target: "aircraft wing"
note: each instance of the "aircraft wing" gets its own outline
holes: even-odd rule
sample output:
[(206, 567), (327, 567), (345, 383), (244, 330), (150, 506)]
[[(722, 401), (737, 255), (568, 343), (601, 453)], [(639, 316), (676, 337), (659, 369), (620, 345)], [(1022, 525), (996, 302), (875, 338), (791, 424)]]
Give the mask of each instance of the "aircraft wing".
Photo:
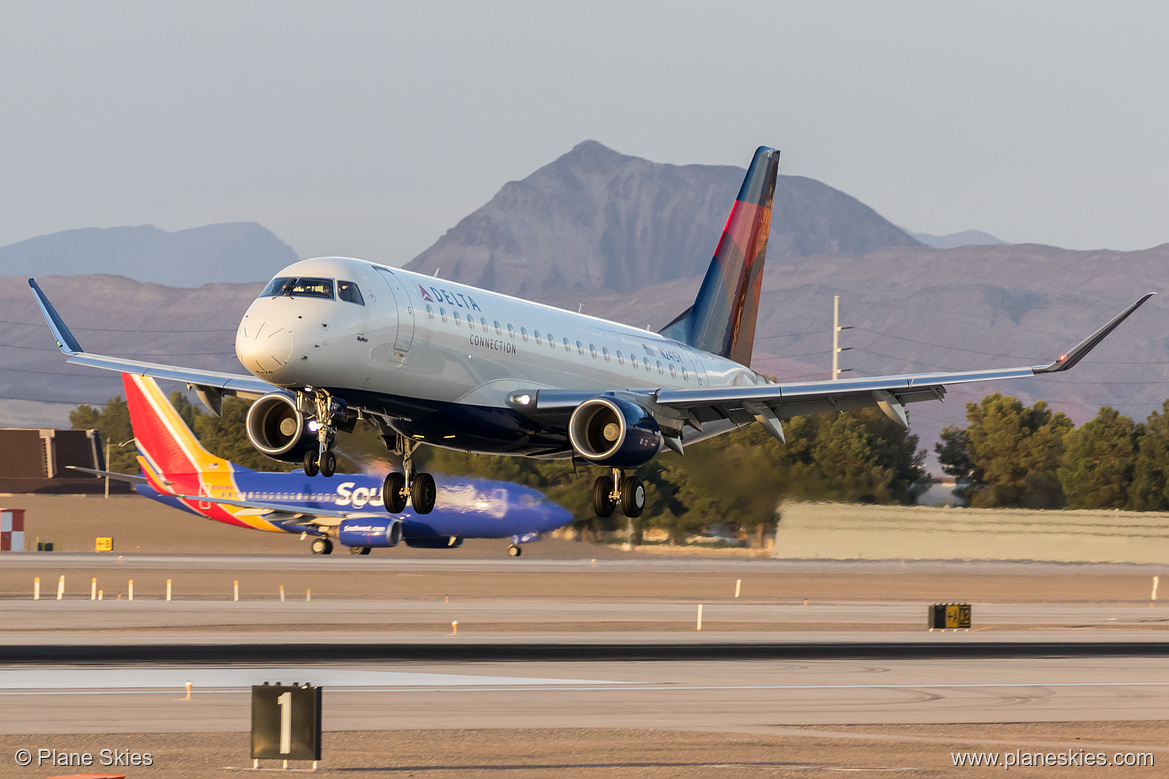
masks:
[[(68, 357), (67, 362), (102, 369), (183, 382), (200, 392), (201, 398), (235, 394), (248, 398), (257, 398), (278, 388), (253, 376), (180, 367), (87, 353), (80, 345), (34, 279), (29, 278), (28, 282), (34, 293), (38, 305), (60, 348)], [(206, 401), (210, 407), (218, 401)]]
[(111, 472), (102, 470), (86, 468), (80, 466), (68, 465), (64, 468), (102, 477), (133, 483), (150, 484), (144, 476)]
[(283, 519), (306, 518), (306, 524), (313, 524), (325, 527), (337, 526), (342, 520), (355, 518), (374, 517), (383, 518), (388, 515), (384, 512), (378, 512), (313, 508), (295, 509), (286, 504), (269, 503), (258, 501), (226, 499), (207, 496), (176, 493), (167, 493), (174, 497), (184, 500), (259, 510), (269, 512), (263, 515), (265, 519)]
[[(844, 379), (833, 381), (763, 384), (752, 386), (715, 388), (639, 390), (615, 390), (610, 393), (638, 402), (653, 413), (669, 439), (671, 429), (676, 437), (686, 424), (700, 431), (703, 423), (726, 418), (740, 425), (758, 420), (774, 437), (784, 440), (779, 420), (794, 416), (875, 406), (903, 426), (908, 426), (904, 403), (943, 399), (947, 385), (1021, 378), (1064, 371), (1073, 367), (1134, 311), (1156, 293), (1147, 293), (1090, 336), (1051, 363), (1024, 367), (975, 371), (914, 374)], [(513, 408), (534, 417), (552, 417), (570, 414), (582, 402), (603, 393), (596, 391), (531, 390), (510, 393), (506, 402)]]

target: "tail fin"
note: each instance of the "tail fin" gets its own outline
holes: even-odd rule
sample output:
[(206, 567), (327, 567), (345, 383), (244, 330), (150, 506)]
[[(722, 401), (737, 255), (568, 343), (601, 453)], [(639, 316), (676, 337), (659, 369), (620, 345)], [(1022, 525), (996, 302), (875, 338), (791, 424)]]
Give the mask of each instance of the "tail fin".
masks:
[(200, 474), (208, 470), (231, 471), (231, 463), (213, 455), (202, 446), (152, 378), (122, 373), (131, 424), (139, 452), (149, 466), (142, 470), (164, 480), (175, 474)]
[(700, 349), (726, 357), (744, 365), (750, 365), (753, 344), (780, 152), (767, 147), (760, 147), (754, 155), (694, 304), (659, 332), (664, 335)]

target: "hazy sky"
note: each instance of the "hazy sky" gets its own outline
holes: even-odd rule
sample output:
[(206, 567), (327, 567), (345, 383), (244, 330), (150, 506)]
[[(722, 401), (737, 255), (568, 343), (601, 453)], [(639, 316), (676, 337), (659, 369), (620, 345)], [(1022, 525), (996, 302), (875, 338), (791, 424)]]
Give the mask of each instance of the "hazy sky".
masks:
[(783, 148), (782, 172), (810, 176), (857, 197), (897, 224), (937, 234), (977, 227), (1012, 242), (1034, 241), (1072, 248), (1140, 249), (1169, 241), (1169, 48), (1169, 4), (1124, 2), (612, 2), (269, 2), (0, 2), (0, 245), (75, 227), (153, 224), (170, 231), (223, 221), (259, 221), (304, 255), (347, 254), (397, 265), (409, 260), (510, 180), (522, 178), (589, 137), (620, 151), (661, 162), (745, 165), (760, 143)]

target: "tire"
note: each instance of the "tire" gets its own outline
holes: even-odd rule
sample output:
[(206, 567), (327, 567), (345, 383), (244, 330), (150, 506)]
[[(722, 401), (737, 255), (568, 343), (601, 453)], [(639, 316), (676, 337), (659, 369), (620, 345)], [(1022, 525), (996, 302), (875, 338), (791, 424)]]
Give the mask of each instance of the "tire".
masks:
[(641, 516), (645, 505), (645, 490), (643, 482), (634, 475), (621, 480), (621, 498), (622, 510), (626, 517), (633, 518)]
[(349, 547), (350, 555), (369, 555), (371, 551), (371, 547)]
[(508, 555), (512, 557), (521, 557), (523, 550), (519, 545), (513, 544), (508, 547)]
[(436, 500), (436, 486), (433, 477), (427, 473), (417, 473), (410, 490), (412, 507), (416, 513), (421, 515), (430, 513), (434, 507)]
[(321, 455), (319, 464), (321, 476), (330, 477), (334, 475), (336, 470), (336, 455), (331, 451), (326, 451)]
[(388, 513), (395, 514), (401, 513), (405, 509), (406, 499), (403, 493), (405, 485), (405, 476), (398, 472), (392, 472), (387, 475), (383, 485), (383, 502)]
[(612, 481), (611, 477), (603, 476), (597, 478), (594, 483), (593, 492), (593, 508), (598, 517), (603, 518), (608, 518), (614, 513), (615, 507), (615, 503), (611, 496), (611, 489)]
[(317, 454), (311, 451), (306, 453), (303, 463), (304, 474), (309, 477), (313, 477), (317, 475), (319, 471), (317, 460)]
[(311, 545), (312, 553), (315, 555), (330, 555), (333, 549), (333, 545), (330, 539), (319, 535), (318, 537), (314, 538)]

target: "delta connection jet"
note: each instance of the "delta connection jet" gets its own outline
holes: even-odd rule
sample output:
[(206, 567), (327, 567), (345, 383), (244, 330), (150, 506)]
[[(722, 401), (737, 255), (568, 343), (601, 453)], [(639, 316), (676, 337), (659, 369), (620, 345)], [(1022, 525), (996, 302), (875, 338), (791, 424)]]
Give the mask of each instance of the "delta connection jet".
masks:
[(68, 362), (186, 382), (214, 412), (226, 393), (255, 399), (245, 422), (251, 444), (268, 456), (302, 464), (306, 475), (334, 473), (336, 436), (362, 420), (377, 427), (388, 449), (401, 457), (404, 471), (389, 473), (383, 485), (384, 507), (392, 514), (403, 512), (409, 499), (415, 514), (426, 515), (436, 503), (433, 477), (416, 471), (411, 454), (422, 444), (479, 453), (544, 458), (571, 458), (608, 469), (593, 484), (593, 506), (599, 517), (611, 516), (618, 504), (628, 517), (641, 515), (646, 497), (642, 481), (627, 472), (649, 461), (665, 448), (681, 453), (686, 446), (756, 421), (782, 443), (782, 420), (792, 416), (873, 407), (907, 427), (906, 403), (943, 399), (947, 385), (1027, 377), (1069, 370), (1152, 294), (1143, 296), (1079, 345), (1049, 364), (993, 370), (896, 375), (813, 382), (774, 382), (750, 369), (779, 152), (763, 146), (756, 151), (694, 302), (658, 333), (358, 259), (322, 258), (299, 261), (282, 270), (251, 305), (237, 328), (236, 355), (251, 375), (211, 372), (85, 353), (33, 279), (28, 280)]
[(533, 489), (519, 485), (485, 480), (444, 477), (438, 488), (443, 506), (423, 517), (407, 510), (399, 516), (386, 516), (382, 500), (383, 478), (372, 475), (348, 475), (334, 479), (306, 474), (257, 472), (216, 456), (204, 449), (151, 377), (122, 374), (142, 477), (74, 467), (88, 473), (133, 482), (137, 493), (166, 504), (223, 523), (265, 531), (293, 533), (312, 538), (313, 554), (331, 554), (335, 540), (355, 554), (368, 554), (373, 547), (392, 547), (404, 542), (409, 547), (458, 548), (465, 538), (511, 538), (510, 555), (520, 556), (523, 544), (572, 521), (572, 514)]

